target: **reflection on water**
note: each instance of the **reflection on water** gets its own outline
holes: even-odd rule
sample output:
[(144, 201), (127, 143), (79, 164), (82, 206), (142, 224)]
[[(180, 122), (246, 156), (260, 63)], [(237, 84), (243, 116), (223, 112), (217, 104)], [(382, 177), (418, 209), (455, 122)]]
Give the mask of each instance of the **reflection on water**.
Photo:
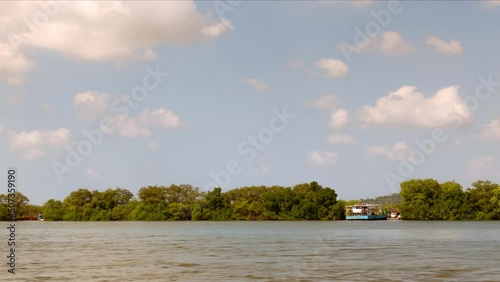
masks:
[[(18, 222), (17, 238), (19, 245), (17, 249), (18, 264), (16, 280), (23, 281), (403, 281), (500, 281), (500, 222), (418, 222), (398, 221), (352, 222), (341, 221), (335, 222), (322, 221), (318, 222)], [(0, 281), (13, 281), (4, 266), (5, 275), (0, 275)]]

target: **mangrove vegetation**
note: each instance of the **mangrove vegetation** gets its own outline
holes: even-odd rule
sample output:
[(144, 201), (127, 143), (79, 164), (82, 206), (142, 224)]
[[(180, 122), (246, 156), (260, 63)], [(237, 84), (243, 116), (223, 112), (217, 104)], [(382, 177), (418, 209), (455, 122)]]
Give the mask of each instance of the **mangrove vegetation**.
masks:
[[(255, 186), (238, 188), (223, 192), (221, 188), (216, 188), (208, 192), (202, 192), (197, 188), (188, 184), (164, 186), (151, 186), (140, 188), (136, 198), (130, 191), (121, 188), (109, 189), (104, 191), (90, 190), (82, 188), (72, 192), (62, 201), (50, 199), (42, 206), (29, 205), (29, 200), (19, 192), (17, 196), (18, 202), (17, 219), (33, 219), (41, 211), (45, 220), (54, 221), (108, 221), (119, 220), (148, 221), (183, 220), (329, 220), (344, 219), (344, 202), (337, 200), (337, 193), (329, 187), (323, 187), (316, 182), (289, 187), (275, 186)], [(7, 220), (7, 199), (6, 195), (0, 195), (0, 220)]]
[[(401, 183), (401, 192), (370, 199), (363, 199), (347, 201), (339, 200), (334, 189), (322, 186), (315, 182), (299, 184), (292, 187), (274, 186), (250, 186), (223, 191), (219, 187), (205, 193), (189, 184), (162, 186), (149, 186), (141, 188), (136, 195), (126, 189), (117, 188), (100, 191), (81, 188), (72, 192), (63, 200), (50, 199), (40, 206), (30, 204), (28, 197), (20, 193), (16, 194), (16, 215), (18, 220), (35, 219), (40, 211), (47, 221), (117, 221), (123, 220), (140, 221), (197, 220), (345, 220), (345, 205), (360, 202), (381, 204), (383, 211), (389, 213), (392, 208), (400, 210), (402, 219), (411, 220), (500, 220), (500, 185), (487, 181), (476, 181), (468, 188), (464, 190), (461, 185), (455, 182), (440, 183), (432, 179), (413, 179)], [(8, 196), (0, 194), (0, 220), (8, 220)]]

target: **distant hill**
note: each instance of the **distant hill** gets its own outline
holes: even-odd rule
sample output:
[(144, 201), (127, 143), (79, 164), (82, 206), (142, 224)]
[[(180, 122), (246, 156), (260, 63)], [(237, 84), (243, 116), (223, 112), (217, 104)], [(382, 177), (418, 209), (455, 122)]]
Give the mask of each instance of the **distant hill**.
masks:
[(393, 205), (400, 205), (401, 203), (401, 197), (399, 193), (395, 193), (391, 195), (390, 195), (375, 197), (377, 198), (360, 199), (359, 202), (362, 202), (372, 204), (383, 204), (381, 205), (387, 204), (391, 204), (391, 200)]

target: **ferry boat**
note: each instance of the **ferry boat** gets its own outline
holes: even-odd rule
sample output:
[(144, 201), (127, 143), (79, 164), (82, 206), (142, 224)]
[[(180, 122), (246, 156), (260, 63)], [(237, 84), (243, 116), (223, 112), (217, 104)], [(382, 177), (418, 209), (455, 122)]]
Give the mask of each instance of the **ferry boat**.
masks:
[(374, 204), (360, 203), (356, 203), (358, 204), (346, 206), (346, 219), (349, 220), (387, 220), (387, 214), (382, 214), (381, 209), (381, 205)]

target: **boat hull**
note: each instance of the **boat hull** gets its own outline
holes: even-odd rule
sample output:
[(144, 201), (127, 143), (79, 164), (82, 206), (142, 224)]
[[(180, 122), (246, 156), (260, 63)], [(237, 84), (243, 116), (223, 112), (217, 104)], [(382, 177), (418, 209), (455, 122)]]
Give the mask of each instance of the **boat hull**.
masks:
[(387, 220), (387, 215), (350, 215), (346, 216), (347, 221), (348, 220)]

